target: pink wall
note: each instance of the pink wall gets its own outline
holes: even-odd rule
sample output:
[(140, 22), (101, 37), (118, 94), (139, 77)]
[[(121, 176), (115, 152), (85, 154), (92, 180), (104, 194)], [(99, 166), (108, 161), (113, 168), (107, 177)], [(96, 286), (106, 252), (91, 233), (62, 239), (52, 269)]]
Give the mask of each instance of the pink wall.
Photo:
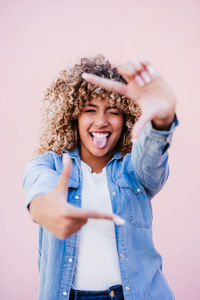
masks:
[(199, 216), (200, 204), (197, 190), (199, 182), (199, 136), (199, 114), (200, 108), (199, 85), (200, 61), (199, 57), (200, 47), (200, 2), (196, 0), (151, 1), (117, 0), (87, 0), (83, 1), (73, 0), (13, 1), (0, 1), (1, 61), (1, 119), (1, 195), (2, 207), (1, 211), (0, 282), (0, 300), (31, 300), (36, 299), (38, 277), (37, 266), (37, 226), (32, 223), (24, 207), (25, 198), (21, 186), (25, 165), (32, 156), (37, 143), (41, 98), (52, 77), (60, 70), (80, 56), (91, 54), (103, 53), (115, 63), (145, 56), (157, 67), (173, 87), (179, 100), (178, 111), (180, 125), (175, 134), (171, 153), (171, 175), (165, 189), (153, 200), (154, 216), (154, 238), (157, 249), (162, 253), (165, 273), (175, 293), (177, 300), (200, 300), (200, 240), (199, 236), (200, 220)]

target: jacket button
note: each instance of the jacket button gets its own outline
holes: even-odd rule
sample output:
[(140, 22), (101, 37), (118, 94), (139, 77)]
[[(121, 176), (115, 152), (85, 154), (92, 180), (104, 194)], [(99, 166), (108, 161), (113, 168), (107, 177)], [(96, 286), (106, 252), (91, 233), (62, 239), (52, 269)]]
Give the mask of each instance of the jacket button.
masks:
[(112, 195), (115, 196), (116, 194), (115, 190), (114, 192), (113, 190)]
[(75, 196), (75, 199), (79, 199), (79, 196)]
[(131, 287), (127, 286), (124, 288), (128, 291), (131, 289), (129, 288)]
[(137, 190), (138, 193), (142, 191), (141, 190), (139, 187)]
[(66, 290), (65, 292), (64, 290), (63, 295), (66, 296), (67, 294)]
[(121, 258), (124, 258), (124, 254), (122, 252), (120, 255)]
[(68, 262), (69, 260), (70, 264), (72, 262), (72, 258), (69, 258)]

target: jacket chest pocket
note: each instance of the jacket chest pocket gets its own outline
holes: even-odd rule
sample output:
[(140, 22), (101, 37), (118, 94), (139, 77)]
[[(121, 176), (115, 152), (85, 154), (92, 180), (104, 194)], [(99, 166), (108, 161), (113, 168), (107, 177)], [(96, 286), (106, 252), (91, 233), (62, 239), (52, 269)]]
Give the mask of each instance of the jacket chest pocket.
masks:
[(130, 223), (138, 227), (147, 228), (151, 227), (152, 221), (152, 214), (151, 205), (145, 191), (139, 188), (135, 191), (131, 188), (123, 187), (125, 188), (121, 188), (121, 190), (123, 197), (122, 197), (124, 202), (125, 200), (124, 206), (126, 207), (127, 217), (128, 218)]

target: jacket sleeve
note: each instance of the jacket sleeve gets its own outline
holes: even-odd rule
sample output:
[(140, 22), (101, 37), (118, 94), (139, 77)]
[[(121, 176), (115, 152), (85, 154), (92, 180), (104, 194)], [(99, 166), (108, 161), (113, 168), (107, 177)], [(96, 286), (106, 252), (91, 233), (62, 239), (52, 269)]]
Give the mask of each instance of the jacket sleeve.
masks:
[(26, 203), (27, 208), (28, 208), (30, 203), (35, 196), (48, 193), (49, 192), (53, 189), (58, 181), (60, 174), (56, 172), (55, 167), (54, 161), (53, 154), (52, 152), (47, 152), (31, 160), (27, 165), (24, 176), (23, 184), (23, 188), (27, 198)]
[(139, 181), (150, 195), (152, 197), (161, 190), (167, 179), (169, 174), (168, 157), (168, 149), (171, 144), (172, 137), (175, 127), (179, 124), (176, 116), (169, 130), (157, 130), (153, 128), (151, 123), (149, 122), (143, 130), (138, 140), (134, 141), (133, 142), (131, 157), (133, 165), (134, 171)]

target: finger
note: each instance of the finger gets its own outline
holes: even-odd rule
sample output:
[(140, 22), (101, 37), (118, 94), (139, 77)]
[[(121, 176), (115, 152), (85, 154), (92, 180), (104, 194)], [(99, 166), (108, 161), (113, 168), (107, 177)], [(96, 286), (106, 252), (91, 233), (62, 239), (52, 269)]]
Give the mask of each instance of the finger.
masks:
[(76, 219), (81, 219), (86, 220), (90, 218), (97, 219), (104, 219), (111, 220), (117, 224), (123, 223), (123, 219), (122, 219), (118, 216), (114, 214), (109, 214), (101, 212), (86, 210), (79, 207), (73, 206), (75, 205), (68, 204), (67, 213), (67, 217), (68, 217)]
[[(156, 70), (152, 65), (147, 58), (143, 57), (139, 60), (145, 71), (151, 79), (153, 79), (158, 76), (158, 72)], [(146, 83), (146, 80), (145, 81)]]
[(139, 59), (140, 64), (142, 65), (145, 70), (147, 66), (147, 65), (151, 64), (150, 63), (148, 59), (144, 57), (143, 57)]
[(151, 75), (153, 75), (157, 72), (155, 70), (147, 59), (143, 57), (143, 58), (140, 59), (140, 62), (146, 72), (147, 72)]
[(136, 68), (133, 66), (127, 63), (127, 64), (120, 65), (117, 69), (118, 71), (125, 79), (128, 83), (133, 80), (133, 78), (135, 79), (139, 86), (143, 86), (146, 83), (150, 83), (151, 79), (151, 77), (148, 71), (149, 70), (143, 70), (141, 73), (137, 72)]
[(125, 220), (121, 217), (119, 215), (113, 214), (109, 214), (101, 212), (93, 211), (86, 210), (68, 203), (67, 206), (66, 217), (68, 218), (75, 219), (80, 222), (84, 222), (82, 223), (85, 224), (89, 218), (98, 219), (104, 219), (113, 221), (116, 225), (123, 225), (125, 222)]
[(68, 181), (71, 173), (72, 167), (72, 163), (71, 159), (67, 154), (63, 154), (63, 168), (62, 173), (58, 182), (57, 187), (64, 193), (62, 194), (66, 194), (68, 189)]
[(134, 78), (135, 81), (139, 87), (140, 87), (144, 86), (145, 82), (142, 76), (138, 75), (137, 74)]
[(123, 225), (125, 222), (125, 220), (119, 216), (115, 214), (109, 215), (110, 214), (101, 213), (93, 211), (90, 214), (89, 218), (100, 219), (105, 219), (113, 221), (116, 225)]
[(132, 78), (135, 76), (137, 71), (129, 64), (127, 62), (126, 64), (122, 64), (117, 67), (117, 70), (120, 75), (122, 75), (123, 78), (128, 82), (134, 79)]
[(101, 219), (99, 218), (112, 220), (113, 218), (113, 214), (108, 214), (95, 211), (86, 210), (82, 208), (74, 206), (75, 205), (68, 204), (67, 215), (72, 218), (85, 219), (92, 218)]
[(133, 61), (129, 61), (128, 64), (134, 68), (136, 73), (139, 73), (143, 71), (144, 69), (143, 65), (137, 60), (131, 60)]
[(147, 65), (150, 63), (144, 58), (140, 60), (142, 61), (141, 62), (135, 61), (130, 62), (119, 66), (118, 68), (118, 72), (125, 78), (128, 83), (133, 80), (133, 78), (135, 79), (137, 83), (140, 87), (144, 85), (146, 83), (150, 83), (151, 79), (151, 75), (150, 77), (147, 67)]
[(150, 116), (146, 114), (147, 115), (142, 114), (142, 115), (135, 123), (132, 130), (131, 135), (133, 140), (137, 140), (139, 137), (142, 131), (145, 126), (150, 120)]
[(113, 220), (114, 216), (113, 214), (109, 214), (101, 212), (93, 211), (88, 211), (87, 214), (88, 214), (88, 218), (98, 219), (102, 219)]
[(108, 79), (102, 78), (93, 74), (83, 73), (82, 76), (82, 78), (91, 83), (101, 87), (105, 89), (113, 91), (120, 94), (125, 95), (127, 90), (126, 84), (120, 83), (119, 82)]
[(125, 64), (120, 64), (117, 68), (117, 69), (119, 72), (120, 74), (121, 72), (125, 73), (130, 76), (134, 76), (135, 75), (137, 71), (133, 66), (128, 63), (123, 63)]
[(144, 82), (148, 84), (149, 83), (151, 82), (151, 78), (148, 72), (144, 71), (142, 71), (141, 74), (141, 76)]
[(158, 72), (156, 70), (150, 63), (146, 58), (142, 58), (140, 61), (145, 70), (151, 78), (153, 78), (158, 75)]
[(156, 70), (151, 64), (147, 64), (146, 66), (146, 70), (147, 70), (151, 77), (153, 77), (153, 78), (158, 76), (158, 72)]

